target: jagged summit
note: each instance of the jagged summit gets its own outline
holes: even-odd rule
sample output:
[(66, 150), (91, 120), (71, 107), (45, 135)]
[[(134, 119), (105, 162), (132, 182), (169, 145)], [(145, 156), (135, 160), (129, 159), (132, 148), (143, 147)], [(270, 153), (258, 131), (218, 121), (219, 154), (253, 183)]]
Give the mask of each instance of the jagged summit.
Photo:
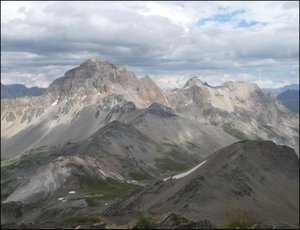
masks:
[(130, 71), (125, 67), (117, 67), (107, 61), (97, 58), (93, 58), (85, 61), (81, 65), (66, 72), (63, 77), (57, 79), (51, 84), (47, 90), (48, 94), (50, 94), (53, 101), (51, 103), (57, 100), (60, 101), (78, 97), (90, 98), (112, 94), (121, 94), (125, 96), (126, 100), (133, 101), (136, 105), (141, 107), (147, 105), (149, 105), (155, 101), (164, 104), (166, 101), (164, 93), (147, 74), (144, 78), (138, 79), (134, 73)]
[(91, 94), (100, 94), (107, 93), (116, 89), (118, 92), (123, 90), (119, 88), (123, 88), (126, 89), (136, 87), (138, 80), (133, 72), (128, 71), (125, 67), (118, 68), (114, 65), (107, 61), (97, 58), (93, 58), (85, 61), (77, 67), (70, 70), (65, 73), (63, 77), (57, 79), (49, 85), (48, 92), (51, 93), (54, 97), (68, 97), (76, 95), (79, 92)]
[(184, 84), (184, 88), (188, 88), (192, 86), (200, 86), (200, 87), (204, 86), (204, 83), (196, 76), (193, 77), (187, 81), (185, 85)]
[(116, 69), (117, 67), (111, 63), (105, 60), (98, 58), (90, 58), (92, 59), (88, 59), (81, 64), (80, 67), (89, 67), (93, 65), (99, 67), (106, 65), (111, 68)]

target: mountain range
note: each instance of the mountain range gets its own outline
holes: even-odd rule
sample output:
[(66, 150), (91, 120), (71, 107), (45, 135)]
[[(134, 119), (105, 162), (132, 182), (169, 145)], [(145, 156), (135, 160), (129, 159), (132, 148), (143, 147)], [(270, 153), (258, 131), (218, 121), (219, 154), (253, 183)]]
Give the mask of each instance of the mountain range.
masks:
[(299, 114), (299, 90), (286, 90), (288, 91), (284, 91), (284, 92), (277, 95), (277, 99), (286, 107), (290, 110), (294, 112)]
[(28, 96), (39, 96), (43, 94), (45, 90), (44, 88), (34, 87), (28, 88), (24, 85), (20, 84), (15, 84), (5, 85), (1, 83), (1, 99), (8, 98), (14, 98)]
[(279, 88), (263, 88), (264, 91), (270, 93), (277, 95), (282, 93), (288, 90), (298, 90), (299, 92), (299, 84), (289, 84), (291, 85), (287, 85)]
[[(208, 210), (204, 216), (219, 225), (224, 221), (224, 213), (235, 207), (228, 205), (225, 201), (230, 198), (237, 207), (247, 208), (247, 205), (268, 224), (277, 224), (275, 220), (288, 222), (292, 226), (299, 225), (299, 208), (296, 196), (299, 192), (299, 174), (297, 174), (299, 147), (299, 115), (290, 111), (274, 96), (263, 91), (255, 84), (243, 82), (229, 82), (217, 87), (213, 87), (196, 77), (191, 78), (183, 88), (171, 90), (161, 90), (149, 76), (137, 78), (135, 74), (124, 67), (117, 67), (110, 63), (99, 59), (89, 59), (77, 67), (68, 71), (61, 77), (52, 82), (42, 95), (33, 97), (23, 97), (12, 99), (1, 99), (1, 200), (2, 206), (1, 215), (3, 223), (21, 223), (55, 221), (63, 221), (62, 216), (104, 215), (116, 222), (115, 216), (125, 215), (123, 220), (130, 221), (139, 213), (148, 210), (154, 215), (173, 210), (196, 221), (195, 213)], [(287, 187), (292, 194), (288, 197), (278, 188)], [(271, 200), (267, 194), (270, 189), (278, 191)], [(193, 173), (171, 179), (190, 169)], [(216, 188), (220, 188), (214, 193), (208, 194)], [(266, 214), (273, 208), (275, 213)], [(204, 203), (197, 208), (197, 202)], [(220, 211), (213, 215), (216, 208)], [(145, 206), (137, 205), (141, 201)], [(278, 210), (281, 206), (283, 214)]]

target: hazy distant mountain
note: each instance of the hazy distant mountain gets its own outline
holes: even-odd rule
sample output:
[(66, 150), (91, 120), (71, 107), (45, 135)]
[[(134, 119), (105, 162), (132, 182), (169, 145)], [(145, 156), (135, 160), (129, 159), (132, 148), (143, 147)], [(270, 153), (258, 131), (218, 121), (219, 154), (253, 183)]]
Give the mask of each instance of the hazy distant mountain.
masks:
[(281, 93), (278, 96), (277, 94), (277, 99), (283, 103), (288, 109), (294, 112), (299, 113), (299, 90), (288, 90)]
[(133, 216), (138, 213), (146, 211), (161, 218), (167, 213), (173, 212), (181, 214), (193, 220), (207, 219), (217, 224), (226, 223), (231, 214), (240, 214), (257, 221), (261, 223), (267, 222), (268, 224), (277, 225), (282, 222), (292, 224), (290, 227), (298, 226), (299, 220), (299, 160), (293, 149), (286, 146), (279, 146), (270, 141), (242, 141), (226, 147), (216, 152), (207, 158), (192, 170), (166, 178), (165, 179), (140, 189), (133, 193), (124, 197), (123, 199), (104, 211), (104, 215), (117, 216), (126, 214)]
[(263, 88), (264, 91), (270, 93), (277, 95), (288, 90), (299, 90), (299, 84), (292, 84), (279, 88)]
[(45, 91), (45, 89), (44, 88), (34, 87), (28, 88), (24, 85), (20, 84), (17, 84), (5, 85), (1, 83), (1, 99), (8, 98), (14, 98), (26, 96), (38, 96), (42, 95)]

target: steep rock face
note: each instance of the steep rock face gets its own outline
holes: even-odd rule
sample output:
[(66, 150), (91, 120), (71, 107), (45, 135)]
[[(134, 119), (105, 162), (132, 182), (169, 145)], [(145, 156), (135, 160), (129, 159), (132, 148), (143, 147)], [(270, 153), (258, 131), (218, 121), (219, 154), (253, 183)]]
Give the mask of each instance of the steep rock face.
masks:
[(149, 76), (139, 79), (136, 77), (134, 73), (129, 71), (124, 67), (117, 68), (113, 64), (97, 59), (90, 59), (81, 64), (80, 66), (66, 72), (64, 76), (54, 81), (49, 87), (47, 91), (49, 93), (55, 98), (62, 99), (62, 98), (76, 95), (96, 94), (123, 94), (127, 100), (132, 101), (139, 106), (146, 106), (154, 102), (166, 103), (164, 102), (165, 95), (163, 91), (153, 82)]
[(255, 139), (259, 138), (272, 140), (280, 144), (286, 144), (296, 149), (297, 154), (299, 151), (299, 116), (288, 111), (274, 96), (266, 94), (256, 85), (251, 83), (237, 82), (230, 82), (218, 87), (213, 87), (203, 84), (198, 78), (194, 77), (188, 81), (183, 89), (172, 90), (167, 99), (170, 105), (177, 113), (181, 115), (197, 121), (223, 127), (232, 126), (231, 132), (237, 132), (241, 130), (244, 134), (243, 136), (251, 139)]
[(166, 97), (166, 93), (161, 90), (147, 74), (145, 77), (139, 79), (139, 84), (137, 89), (139, 97), (143, 99), (145, 101), (149, 103), (156, 102), (165, 105), (167, 105)]
[(123, 199), (105, 211), (104, 214), (109, 215), (122, 215), (132, 213), (145, 211), (146, 210), (154, 215), (159, 215), (169, 212), (175, 212), (180, 213), (196, 221), (199, 217), (208, 219), (218, 224), (228, 220), (228, 214), (236, 212), (247, 212), (248, 218), (257, 218), (257, 220), (271, 224), (277, 224), (281, 222), (286, 222), (293, 225), (299, 223), (299, 161), (295, 151), (286, 146), (279, 146), (269, 141), (264, 142), (254, 141), (244, 141), (235, 143), (220, 150), (210, 156), (201, 163), (198, 168), (192, 171), (168, 178), (139, 190)]
[(54, 97), (58, 97), (71, 96), (75, 95), (79, 89), (89, 90), (93, 89), (100, 93), (104, 93), (104, 92), (108, 91), (108, 85), (112, 82), (116, 83), (116, 78), (117, 68), (111, 64), (97, 59), (89, 59), (79, 66), (66, 72), (64, 76), (55, 80), (53, 83), (51, 83), (47, 91), (53, 94)]

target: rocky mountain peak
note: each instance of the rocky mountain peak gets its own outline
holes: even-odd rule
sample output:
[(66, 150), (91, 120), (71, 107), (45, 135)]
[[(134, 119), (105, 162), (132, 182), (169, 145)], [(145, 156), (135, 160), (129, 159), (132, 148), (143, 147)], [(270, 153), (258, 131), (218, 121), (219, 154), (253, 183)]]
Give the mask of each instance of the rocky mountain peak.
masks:
[(123, 85), (130, 81), (134, 80), (135, 76), (133, 73), (122, 67), (118, 68), (112, 64), (107, 61), (102, 60), (98, 58), (92, 58), (94, 59), (89, 59), (82, 63), (81, 65), (66, 72), (63, 77), (57, 79), (49, 85), (48, 91), (57, 96), (68, 96), (76, 94), (80, 88), (83, 88), (89, 92), (99, 92), (100, 94), (108, 91), (111, 85), (119, 83)]
[(114, 69), (116, 69), (116, 67), (111, 63), (107, 61), (103, 60), (99, 58), (92, 58), (90, 59), (89, 59), (83, 62), (80, 66), (81, 67), (90, 67), (92, 66), (101, 67), (105, 66), (110, 67)]
[(96, 95), (96, 96), (110, 93), (111, 94), (121, 94), (125, 95), (126, 99), (130, 101), (134, 101), (139, 107), (141, 105), (146, 106), (154, 102), (158, 102), (164, 104), (166, 103), (164, 92), (160, 89), (150, 77), (149, 75), (142, 78), (138, 79), (134, 73), (130, 71), (125, 67), (117, 67), (110, 63), (97, 58), (92, 59), (88, 59), (79, 66), (66, 72), (63, 77), (57, 79), (49, 86), (48, 91), (54, 101), (56, 100), (61, 101), (62, 98), (66, 98), (83, 97), (87, 95)]
[(192, 86), (200, 86), (200, 87), (204, 86), (203, 82), (196, 76), (193, 77), (187, 81), (185, 85), (184, 84), (184, 88), (188, 88)]
[[(103, 74), (106, 72), (115, 72), (117, 71), (117, 67), (111, 63), (107, 61), (101, 59), (96, 58), (90, 59), (89, 59), (85, 61), (78, 67), (74, 69), (70, 70), (72, 76), (72, 72), (76, 72), (77, 77), (86, 77), (84, 78), (94, 77), (99, 73)], [(67, 75), (69, 71), (64, 74)]]

